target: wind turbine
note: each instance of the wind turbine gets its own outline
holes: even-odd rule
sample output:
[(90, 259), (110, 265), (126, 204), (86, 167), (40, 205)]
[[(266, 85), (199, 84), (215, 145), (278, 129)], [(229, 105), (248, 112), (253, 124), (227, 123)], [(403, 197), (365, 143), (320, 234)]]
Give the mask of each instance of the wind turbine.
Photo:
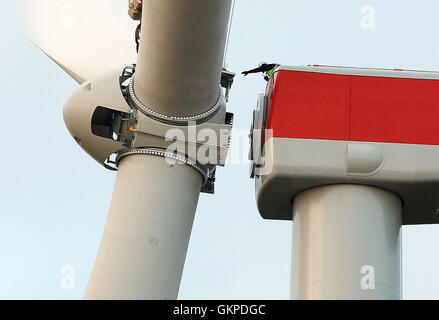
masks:
[(85, 295), (85, 299), (177, 299), (178, 292), (194, 216), (200, 191), (213, 193), (216, 166), (225, 164), (231, 132), (233, 115), (226, 112), (226, 103), (221, 83), (228, 91), (234, 75), (222, 71), (232, 0), (158, 0), (130, 1), (130, 5), (142, 5), (142, 22), (139, 52), (136, 56), (134, 36), (137, 24), (128, 17), (126, 1), (110, 0), (17, 0), (19, 16), (24, 30), (32, 41), (81, 85), (64, 105), (64, 120), (75, 141), (98, 162), (108, 169), (118, 171), (108, 217), (98, 253)]

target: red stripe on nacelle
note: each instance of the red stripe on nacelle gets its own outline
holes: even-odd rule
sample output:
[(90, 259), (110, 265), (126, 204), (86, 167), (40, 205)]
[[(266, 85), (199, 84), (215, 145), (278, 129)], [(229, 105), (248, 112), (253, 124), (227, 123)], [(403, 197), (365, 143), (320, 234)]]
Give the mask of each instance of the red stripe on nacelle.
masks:
[(273, 129), (273, 137), (288, 138), (342, 140), (439, 145), (439, 80), (357, 76), (295, 71), (280, 70), (271, 79), (267, 89), (267, 114), (266, 129)]

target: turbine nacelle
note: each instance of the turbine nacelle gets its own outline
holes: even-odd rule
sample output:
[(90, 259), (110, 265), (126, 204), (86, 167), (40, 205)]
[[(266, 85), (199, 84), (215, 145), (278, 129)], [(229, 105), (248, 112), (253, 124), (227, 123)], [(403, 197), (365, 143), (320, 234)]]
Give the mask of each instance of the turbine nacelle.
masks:
[(270, 79), (265, 96), (260, 97), (254, 120), (255, 133), (252, 140), (251, 172), (256, 182), (256, 194), (259, 211), (265, 219), (291, 220), (293, 199), (304, 191), (327, 185), (350, 184), (365, 185), (388, 190), (398, 195), (403, 200), (402, 221), (404, 225), (438, 223), (436, 216), (439, 211), (439, 164), (435, 159), (439, 159), (439, 112), (437, 106), (439, 99), (439, 73), (435, 72), (317, 66), (281, 66)]

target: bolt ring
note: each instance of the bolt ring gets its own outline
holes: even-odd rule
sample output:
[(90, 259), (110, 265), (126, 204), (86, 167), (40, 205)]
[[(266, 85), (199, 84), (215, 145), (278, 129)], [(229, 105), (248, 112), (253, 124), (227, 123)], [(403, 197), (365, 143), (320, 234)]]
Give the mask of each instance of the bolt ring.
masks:
[(141, 102), (139, 98), (136, 95), (134, 89), (134, 84), (135, 74), (132, 75), (128, 88), (129, 97), (132, 102), (141, 112), (148, 116), (158, 120), (172, 124), (180, 125), (185, 124), (189, 121), (201, 121), (206, 119), (210, 117), (216, 113), (220, 108), (223, 102), (223, 97), (221, 88), (219, 91), (218, 98), (214, 106), (208, 110), (202, 113), (196, 115), (188, 116), (172, 116), (161, 113), (153, 110)]
[(189, 159), (184, 155), (173, 153), (172, 152), (157, 148), (147, 148), (143, 149), (132, 149), (120, 152), (115, 161), (118, 167), (120, 162), (124, 157), (132, 155), (149, 155), (162, 157), (175, 160), (191, 167), (197, 171), (202, 175), (203, 181), (203, 187), (208, 181), (208, 175), (205, 169), (204, 169), (195, 162)]

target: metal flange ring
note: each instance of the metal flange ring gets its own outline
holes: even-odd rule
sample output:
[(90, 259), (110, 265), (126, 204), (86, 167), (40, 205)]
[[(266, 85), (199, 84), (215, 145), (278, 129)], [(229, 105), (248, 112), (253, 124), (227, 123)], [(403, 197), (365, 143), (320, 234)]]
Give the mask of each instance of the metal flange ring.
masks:
[(207, 183), (208, 179), (208, 174), (205, 169), (204, 169), (194, 161), (188, 159), (185, 155), (177, 154), (167, 151), (163, 149), (155, 148), (146, 148), (144, 149), (130, 149), (120, 152), (115, 161), (118, 166), (121, 159), (127, 156), (132, 155), (147, 155), (158, 156), (166, 158), (175, 160), (191, 167), (196, 170), (202, 175), (203, 181), (203, 187)]
[(174, 116), (166, 115), (162, 113), (155, 111), (144, 104), (140, 100), (136, 95), (134, 89), (134, 83), (135, 75), (134, 73), (130, 80), (128, 88), (129, 96), (130, 99), (139, 110), (146, 115), (163, 122), (179, 125), (185, 124), (189, 121), (200, 121), (205, 120), (209, 118), (215, 114), (220, 108), (223, 102), (223, 96), (221, 88), (219, 91), (218, 98), (214, 106), (208, 110), (202, 113), (196, 115), (186, 116)]

